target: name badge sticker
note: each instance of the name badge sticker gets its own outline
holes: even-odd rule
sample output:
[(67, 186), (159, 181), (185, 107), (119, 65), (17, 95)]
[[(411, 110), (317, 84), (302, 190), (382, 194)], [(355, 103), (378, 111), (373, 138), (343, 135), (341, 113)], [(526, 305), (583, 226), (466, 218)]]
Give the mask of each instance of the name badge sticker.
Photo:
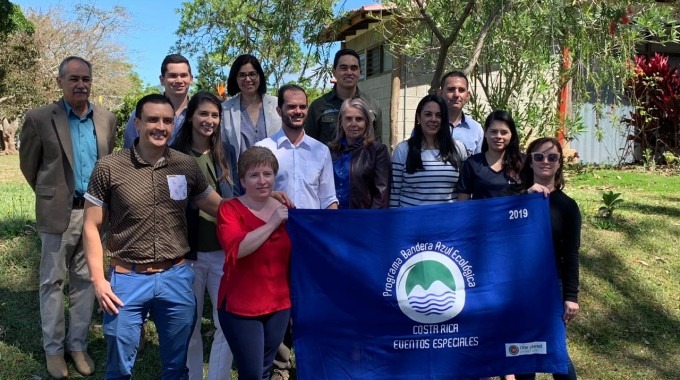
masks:
[(171, 199), (176, 200), (183, 200), (187, 198), (187, 184), (185, 175), (167, 175), (167, 178), (169, 189)]

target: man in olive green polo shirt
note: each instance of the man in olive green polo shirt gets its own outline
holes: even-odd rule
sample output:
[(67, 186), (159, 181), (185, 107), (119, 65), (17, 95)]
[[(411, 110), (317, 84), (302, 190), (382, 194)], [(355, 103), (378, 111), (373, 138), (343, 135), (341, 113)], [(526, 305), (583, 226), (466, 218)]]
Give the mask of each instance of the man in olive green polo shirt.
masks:
[(360, 91), (357, 85), (361, 75), (361, 68), (359, 55), (353, 49), (341, 49), (335, 54), (333, 66), (333, 74), (337, 82), (332, 91), (313, 101), (310, 106), (304, 128), (307, 135), (325, 144), (331, 142), (335, 137), (338, 124), (339, 110), (344, 100), (352, 98), (360, 98), (366, 102), (373, 117), (373, 125), (376, 139), (382, 141), (382, 113), (380, 107), (364, 93)]

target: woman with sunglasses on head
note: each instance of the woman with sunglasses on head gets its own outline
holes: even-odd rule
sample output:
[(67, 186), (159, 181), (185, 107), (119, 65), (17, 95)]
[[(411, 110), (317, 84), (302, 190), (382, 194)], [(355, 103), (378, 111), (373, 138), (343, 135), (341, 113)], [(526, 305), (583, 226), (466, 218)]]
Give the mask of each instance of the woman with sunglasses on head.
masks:
[(392, 183), (390, 199), (390, 207), (400, 207), (452, 202), (457, 201), (456, 187), (462, 162), (466, 157), (465, 148), (461, 142), (452, 140), (448, 126), (448, 113), (445, 101), (437, 95), (426, 95), (417, 105), (415, 126), (411, 137), (397, 145), (392, 156)]
[[(578, 298), (579, 286), (579, 255), (581, 228), (581, 217), (579, 208), (576, 202), (562, 191), (564, 187), (563, 167), (564, 163), (563, 151), (558, 139), (546, 137), (532, 141), (527, 150), (527, 157), (520, 172), (523, 187), (530, 193), (540, 192), (548, 195), (549, 199), (553, 242), (564, 305), (563, 321), (566, 325), (574, 319), (579, 310)], [(568, 374), (553, 374), (553, 379), (566, 380), (576, 380), (577, 376), (573, 363), (569, 357)], [(535, 374), (516, 375), (516, 380), (535, 380)]]
[[(225, 254), (220, 246), (216, 233), (216, 219), (190, 205), (187, 211), (188, 238), (191, 250), (187, 255), (195, 274), (193, 287), (197, 308), (197, 321), (189, 343), (187, 362), (189, 370), (189, 379), (203, 379), (203, 347), (201, 329), (201, 317), (203, 313), (204, 297), (206, 288), (211, 299), (213, 320), (216, 331), (210, 353), (208, 372), (208, 379), (229, 379), (232, 361), (232, 353), (220, 327), (216, 305)], [(189, 101), (185, 120), (172, 148), (194, 157), (207, 180), (222, 198), (229, 199), (238, 194), (234, 149), (221, 139), (221, 126), (222, 110), (219, 98), (209, 92), (197, 92)]]
[(389, 204), (390, 189), (389, 182), (391, 162), (387, 147), (383, 144), (375, 140), (372, 117), (368, 106), (365, 101), (359, 98), (346, 99), (340, 107), (336, 137), (329, 145), (333, 161), (336, 195), (339, 201), (339, 208), (350, 209), (387, 208)]
[(259, 141), (272, 135), (281, 128), (281, 119), (276, 110), (277, 104), (277, 97), (266, 94), (267, 88), (266, 79), (262, 68), (257, 58), (249, 54), (238, 56), (230, 68), (227, 84), (227, 92), (230, 98), (223, 103), (224, 115), (223, 122), (224, 138), (235, 148), (237, 160), (241, 153)]
[(522, 164), (522, 156), (520, 152), (519, 139), (514, 121), (508, 111), (499, 110), (489, 113), (484, 125), (484, 139), (482, 145), (482, 152), (471, 156), (464, 163), (457, 186), (458, 200), (480, 199), (501, 196), (510, 194), (510, 188), (519, 182), (519, 174)]

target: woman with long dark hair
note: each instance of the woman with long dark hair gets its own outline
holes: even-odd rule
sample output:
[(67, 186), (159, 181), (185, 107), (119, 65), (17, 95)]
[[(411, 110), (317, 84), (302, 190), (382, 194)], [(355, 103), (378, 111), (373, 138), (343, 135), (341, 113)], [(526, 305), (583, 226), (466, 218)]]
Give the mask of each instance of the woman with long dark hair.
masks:
[(238, 56), (230, 68), (227, 84), (227, 92), (230, 98), (223, 103), (224, 111), (223, 126), (226, 140), (233, 146), (236, 153), (236, 158), (244, 151), (259, 141), (276, 133), (281, 127), (281, 119), (276, 110), (277, 104), (277, 97), (266, 94), (267, 86), (266, 78), (262, 68), (257, 58), (249, 54)]
[(366, 102), (360, 98), (346, 99), (340, 107), (336, 137), (329, 145), (333, 161), (336, 196), (339, 201), (339, 208), (364, 208), (387, 208), (389, 204), (390, 188), (389, 182), (390, 172), (390, 158), (387, 147), (383, 144), (375, 140), (372, 115)]
[(400, 207), (457, 201), (456, 186), (461, 168), (466, 155), (466, 150), (462, 143), (453, 140), (449, 132), (447, 107), (445, 101), (437, 95), (426, 95), (419, 103), (416, 109), (416, 120), (413, 133), (409, 139), (398, 144), (395, 149), (392, 158), (392, 183), (390, 201), (390, 207)]
[[(538, 192), (548, 194), (549, 200), (552, 230), (553, 244), (564, 305), (563, 320), (565, 324), (570, 323), (579, 311), (578, 297), (579, 287), (579, 255), (581, 228), (581, 215), (577, 203), (563, 192), (564, 184), (563, 170), (564, 158), (562, 146), (556, 138), (544, 137), (533, 141), (527, 148), (527, 157), (520, 172), (521, 184), (529, 193)], [(553, 374), (553, 378), (559, 380), (576, 380), (577, 376), (573, 363), (569, 357), (568, 374)], [(516, 380), (530, 380), (535, 379), (535, 373), (526, 375), (516, 375)]]
[[(191, 250), (187, 257), (190, 261), (195, 273), (193, 290), (196, 300), (198, 318), (189, 345), (187, 360), (190, 380), (203, 379), (203, 349), (201, 329), (201, 317), (203, 312), (204, 296), (207, 288), (213, 307), (213, 321), (216, 329), (209, 359), (208, 379), (229, 379), (232, 361), (232, 353), (218, 323), (216, 304), (225, 254), (221, 248), (216, 233), (216, 219), (194, 207), (190, 206), (187, 213), (188, 236)], [(221, 136), (221, 125), (222, 111), (220, 100), (214, 95), (207, 92), (198, 92), (189, 100), (185, 121), (172, 147), (177, 150), (194, 157), (207, 180), (222, 198), (228, 199), (237, 195), (236, 184), (235, 156), (233, 148), (228, 144), (223, 142)]]
[(510, 194), (509, 189), (520, 181), (519, 176), (523, 158), (520, 152), (519, 139), (515, 123), (508, 111), (498, 110), (490, 113), (486, 119), (484, 126), (484, 139), (482, 145), (482, 152), (471, 156), (464, 163), (457, 186), (458, 200), (464, 200), (490, 198)]

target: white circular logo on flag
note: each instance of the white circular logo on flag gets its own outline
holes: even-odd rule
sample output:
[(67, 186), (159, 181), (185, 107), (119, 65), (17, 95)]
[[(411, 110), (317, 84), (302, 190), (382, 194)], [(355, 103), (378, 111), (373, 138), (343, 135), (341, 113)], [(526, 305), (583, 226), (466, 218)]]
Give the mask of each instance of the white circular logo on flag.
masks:
[(416, 254), (409, 258), (399, 269), (396, 282), (396, 294), (399, 306), (402, 312), (411, 319), (417, 322), (431, 324), (443, 322), (453, 318), (462, 311), (465, 301), (465, 284), (463, 276), (459, 268), (450, 257), (434, 251), (425, 251)]

